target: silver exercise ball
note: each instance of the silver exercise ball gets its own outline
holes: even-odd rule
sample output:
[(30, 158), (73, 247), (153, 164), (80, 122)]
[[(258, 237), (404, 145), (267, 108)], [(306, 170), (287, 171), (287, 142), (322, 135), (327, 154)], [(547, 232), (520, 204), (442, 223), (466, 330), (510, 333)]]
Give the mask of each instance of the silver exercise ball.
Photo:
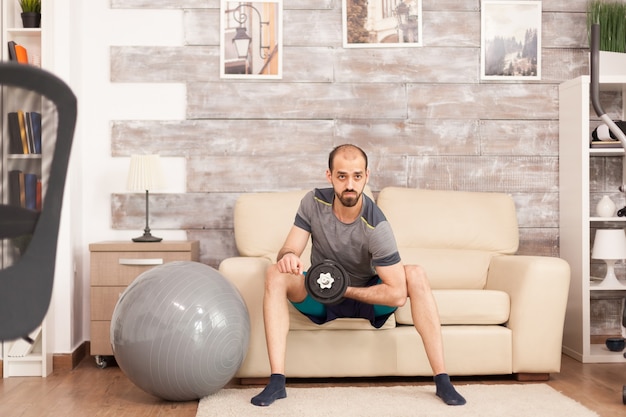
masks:
[(179, 261), (158, 266), (139, 275), (123, 293), (117, 303), (112, 317), (111, 330), (111, 341), (115, 358), (120, 368), (132, 382), (145, 391), (163, 399), (173, 401), (186, 401), (198, 399), (218, 391), (230, 381), (237, 371), (246, 355), (250, 333), (250, 324), (247, 308), (237, 289), (215, 269), (197, 262)]

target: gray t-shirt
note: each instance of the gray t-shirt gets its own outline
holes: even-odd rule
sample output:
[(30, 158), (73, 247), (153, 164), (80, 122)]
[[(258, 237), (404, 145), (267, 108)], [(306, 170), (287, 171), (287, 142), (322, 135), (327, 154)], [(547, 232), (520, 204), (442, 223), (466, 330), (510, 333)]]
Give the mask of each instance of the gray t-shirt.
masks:
[(315, 265), (327, 259), (332, 260), (342, 265), (350, 275), (351, 285), (356, 287), (363, 286), (375, 275), (374, 266), (388, 266), (397, 264), (401, 261), (394, 235), (390, 226), (383, 213), (369, 197), (363, 194), (363, 204), (361, 216), (352, 223), (346, 224), (337, 219), (333, 212), (332, 205), (335, 191), (331, 188), (311, 190), (301, 201), (294, 224), (311, 234), (312, 242), (311, 264)]

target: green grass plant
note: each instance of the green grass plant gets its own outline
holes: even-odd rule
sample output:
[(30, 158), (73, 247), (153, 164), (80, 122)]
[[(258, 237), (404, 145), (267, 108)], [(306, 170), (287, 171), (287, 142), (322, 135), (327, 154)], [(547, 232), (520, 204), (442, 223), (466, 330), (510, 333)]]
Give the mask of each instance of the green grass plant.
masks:
[(19, 0), (19, 4), (22, 10), (22, 12), (27, 13), (41, 13), (41, 0)]
[(594, 0), (590, 0), (588, 4), (587, 15), (587, 25), (589, 40), (590, 42), (590, 28), (593, 23), (598, 23), (600, 26), (600, 50), (625, 53), (626, 51), (626, 3), (618, 1)]

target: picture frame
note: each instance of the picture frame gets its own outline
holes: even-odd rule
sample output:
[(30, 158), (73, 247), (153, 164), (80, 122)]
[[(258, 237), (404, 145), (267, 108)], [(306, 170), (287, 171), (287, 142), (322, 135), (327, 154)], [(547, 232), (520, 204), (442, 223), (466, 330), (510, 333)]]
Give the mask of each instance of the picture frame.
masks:
[(247, 79), (282, 79), (283, 43), (283, 0), (264, 0), (238, 1), (220, 0), (220, 78)]
[(541, 39), (542, 1), (516, 1), (482, 0), (481, 5), (481, 80), (541, 80)]
[(422, 0), (342, 0), (343, 48), (369, 48), (408, 47), (419, 47), (423, 46), (422, 25)]

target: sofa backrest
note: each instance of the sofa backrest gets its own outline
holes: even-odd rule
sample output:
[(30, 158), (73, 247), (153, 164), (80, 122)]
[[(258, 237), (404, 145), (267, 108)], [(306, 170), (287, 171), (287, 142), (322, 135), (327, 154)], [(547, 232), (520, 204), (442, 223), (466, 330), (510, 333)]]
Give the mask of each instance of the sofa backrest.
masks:
[[(388, 187), (380, 192), (377, 201), (393, 228), (403, 262), (407, 264), (419, 264), (425, 268), (434, 289), (457, 288), (479, 289), (484, 287), (491, 258), (500, 254), (512, 254), (516, 252), (519, 240), (516, 213), (512, 198), (507, 194), (452, 191), (438, 191)], [(242, 194), (236, 201), (234, 213), (234, 226), (237, 248), (240, 256), (265, 257), (273, 262), (293, 224), (300, 201), (309, 190), (254, 193)], [(302, 257), (307, 269), (310, 258), (310, 242)]]
[[(260, 257), (266, 257), (274, 262), (278, 252), (284, 243), (288, 233), (292, 226), (301, 200), (309, 190), (299, 190), (301, 191), (271, 192), (242, 194), (236, 202), (234, 212), (234, 227), (236, 243), (238, 251), (241, 256)], [(303, 260), (308, 260), (311, 255), (303, 256)]]
[[(278, 192), (266, 192), (242, 194), (236, 202), (234, 212), (234, 229), (237, 248), (240, 256), (265, 257), (275, 263), (277, 254), (284, 243), (288, 233), (294, 223), (295, 217), (301, 201), (309, 190)], [(310, 258), (311, 244), (310, 240), (301, 258), (306, 269), (310, 266)], [(373, 198), (370, 187), (366, 185), (364, 193)]]
[(517, 251), (519, 239), (517, 217), (513, 199), (508, 194), (496, 193), (411, 189), (398, 187), (387, 187), (380, 192), (377, 201), (391, 225), (395, 235), (403, 262), (407, 264), (419, 264), (426, 270), (432, 287), (436, 289), (457, 288), (479, 289), (484, 287), (491, 258), (503, 254), (513, 254)]

